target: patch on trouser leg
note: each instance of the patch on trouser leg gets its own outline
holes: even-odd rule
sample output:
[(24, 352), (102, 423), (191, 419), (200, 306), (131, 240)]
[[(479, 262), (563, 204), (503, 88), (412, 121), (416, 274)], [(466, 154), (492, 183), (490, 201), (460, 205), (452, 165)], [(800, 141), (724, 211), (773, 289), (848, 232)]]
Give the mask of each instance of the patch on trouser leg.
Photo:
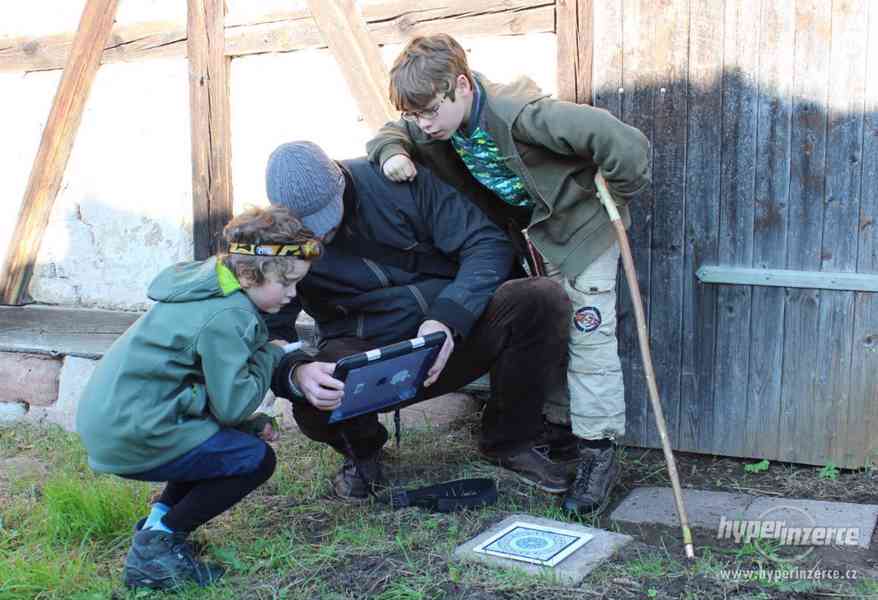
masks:
[(581, 332), (590, 333), (599, 328), (602, 323), (602, 316), (600, 310), (594, 306), (579, 307), (574, 313), (573, 318), (573, 326)]

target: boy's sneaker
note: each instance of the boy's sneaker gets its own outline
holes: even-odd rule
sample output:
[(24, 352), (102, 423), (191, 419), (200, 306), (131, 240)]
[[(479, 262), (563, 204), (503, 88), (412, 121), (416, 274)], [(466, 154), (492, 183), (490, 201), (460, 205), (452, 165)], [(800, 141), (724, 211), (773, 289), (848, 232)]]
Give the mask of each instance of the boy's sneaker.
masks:
[(521, 480), (542, 490), (549, 493), (559, 494), (565, 492), (570, 487), (569, 478), (563, 467), (549, 458), (550, 450), (549, 445), (537, 444), (528, 447), (512, 455), (504, 457), (497, 457), (482, 453), (485, 459), (494, 464), (514, 472)]
[(203, 587), (215, 582), (223, 575), (224, 569), (217, 565), (200, 562), (194, 558), (191, 548), (186, 541), (186, 533), (171, 533), (155, 530), (142, 530), (135, 534), (132, 545), (126, 558), (123, 571), (124, 583), (129, 588), (173, 589), (191, 582)]
[(380, 452), (371, 457), (355, 460), (345, 456), (343, 465), (333, 480), (333, 488), (337, 496), (344, 499), (366, 499), (370, 494), (370, 487), (372, 493), (377, 493), (379, 489), (385, 486), (385, 480), (381, 469)]
[(580, 455), (580, 461), (577, 467), (574, 481), (563, 500), (562, 506), (565, 511), (579, 515), (583, 515), (591, 513), (598, 514), (604, 510), (609, 502), (610, 494), (619, 474), (620, 469), (616, 445), (612, 444), (605, 448), (590, 448), (580, 443), (579, 451)]

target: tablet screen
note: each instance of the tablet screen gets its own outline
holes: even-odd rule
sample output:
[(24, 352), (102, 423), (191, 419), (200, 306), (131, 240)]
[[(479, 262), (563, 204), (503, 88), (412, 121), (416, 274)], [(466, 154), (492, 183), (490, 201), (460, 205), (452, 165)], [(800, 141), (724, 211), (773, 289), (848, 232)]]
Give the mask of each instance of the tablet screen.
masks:
[(383, 356), (347, 370), (344, 377), (345, 385), (345, 393), (340, 406), (333, 411), (329, 422), (332, 423), (363, 414), (380, 411), (415, 399), (442, 344), (430, 344), (419, 348), (410, 347), (405, 353), (395, 356)]

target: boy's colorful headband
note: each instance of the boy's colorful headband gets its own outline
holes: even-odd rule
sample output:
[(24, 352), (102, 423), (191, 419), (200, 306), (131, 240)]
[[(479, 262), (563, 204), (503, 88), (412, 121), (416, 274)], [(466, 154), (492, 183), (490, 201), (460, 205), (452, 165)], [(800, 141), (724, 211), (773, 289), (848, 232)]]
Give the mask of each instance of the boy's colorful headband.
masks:
[(320, 244), (317, 240), (310, 240), (301, 244), (286, 243), (270, 244), (256, 244), (230, 243), (229, 254), (245, 255), (252, 256), (271, 256), (282, 257), (287, 256), (306, 260), (319, 257), (321, 253)]

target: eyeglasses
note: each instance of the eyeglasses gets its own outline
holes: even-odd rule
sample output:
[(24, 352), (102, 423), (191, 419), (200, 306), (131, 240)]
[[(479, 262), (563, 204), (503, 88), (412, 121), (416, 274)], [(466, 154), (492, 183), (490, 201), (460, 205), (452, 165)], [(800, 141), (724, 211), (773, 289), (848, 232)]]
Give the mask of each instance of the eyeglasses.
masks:
[(420, 119), (431, 121), (437, 117), (442, 103), (449, 97), (447, 92), (434, 107), (416, 111), (403, 111), (401, 114), (402, 119), (406, 121), (415, 123)]

